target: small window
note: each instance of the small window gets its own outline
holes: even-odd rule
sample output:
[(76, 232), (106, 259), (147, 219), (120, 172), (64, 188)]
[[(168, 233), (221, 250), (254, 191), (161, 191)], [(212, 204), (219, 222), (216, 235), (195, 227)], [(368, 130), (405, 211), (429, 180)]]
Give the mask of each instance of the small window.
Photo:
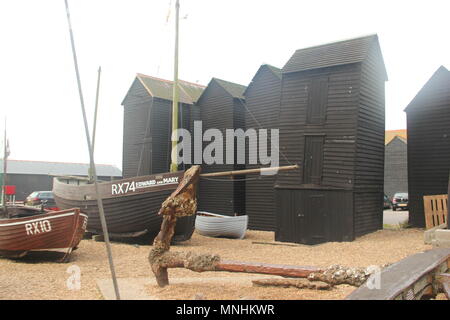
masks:
[(307, 124), (321, 124), (325, 122), (326, 117), (326, 113), (328, 98), (328, 76), (324, 77), (317, 77), (312, 79), (310, 86), (308, 103), (307, 112)]

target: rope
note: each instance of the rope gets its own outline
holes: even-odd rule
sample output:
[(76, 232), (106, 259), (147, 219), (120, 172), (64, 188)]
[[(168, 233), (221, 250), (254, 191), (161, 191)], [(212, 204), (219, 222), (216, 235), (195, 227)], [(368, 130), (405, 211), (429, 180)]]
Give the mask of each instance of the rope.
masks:
[[(247, 111), (248, 113), (253, 119), (257, 124), (258, 126), (258, 128), (262, 128), (262, 126), (250, 110), (249, 110), (247, 105), (246, 102), (239, 98), (238, 99), (240, 102), (244, 107)], [(290, 165), (294, 164), (289, 161), (289, 160), (279, 148), (277, 146), (277, 150), (283, 157), (287, 162)]]

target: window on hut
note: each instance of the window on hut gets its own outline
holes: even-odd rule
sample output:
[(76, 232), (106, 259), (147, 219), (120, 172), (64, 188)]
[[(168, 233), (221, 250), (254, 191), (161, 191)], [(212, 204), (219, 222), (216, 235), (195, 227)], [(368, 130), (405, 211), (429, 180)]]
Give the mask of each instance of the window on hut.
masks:
[(328, 93), (328, 76), (321, 76), (321, 77), (312, 78), (310, 87), (309, 98), (307, 112), (307, 124), (321, 124), (325, 122), (326, 116), (326, 112)]

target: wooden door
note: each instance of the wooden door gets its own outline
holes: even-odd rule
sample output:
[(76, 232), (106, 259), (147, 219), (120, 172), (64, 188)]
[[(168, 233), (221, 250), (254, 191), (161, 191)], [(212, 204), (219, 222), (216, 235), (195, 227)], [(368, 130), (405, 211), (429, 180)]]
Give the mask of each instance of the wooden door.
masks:
[(309, 184), (320, 185), (322, 178), (323, 156), (324, 136), (306, 136), (305, 139), (304, 163), (304, 167), (303, 184)]
[(308, 192), (305, 198), (304, 205), (305, 219), (305, 235), (307, 239), (307, 244), (315, 244), (322, 243), (328, 241), (327, 231), (328, 231), (327, 225), (328, 227), (327, 203), (325, 193), (321, 192), (314, 192)]

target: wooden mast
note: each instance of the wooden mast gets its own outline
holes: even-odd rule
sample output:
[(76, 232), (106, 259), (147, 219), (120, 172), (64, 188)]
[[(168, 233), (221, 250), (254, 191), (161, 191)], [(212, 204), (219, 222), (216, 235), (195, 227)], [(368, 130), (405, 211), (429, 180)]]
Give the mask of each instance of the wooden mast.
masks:
[(176, 3), (175, 31), (175, 43), (174, 66), (173, 94), (172, 109), (172, 143), (171, 162), (170, 171), (175, 173), (178, 169), (177, 158), (178, 158), (177, 143), (177, 139), (173, 136), (175, 132), (178, 128), (178, 103), (179, 99), (178, 76), (178, 44), (179, 36), (178, 38), (179, 30), (179, 6), (180, 8), (179, 0), (177, 0)]
[(6, 192), (5, 188), (7, 181), (7, 159), (8, 155), (7, 152), (8, 152), (7, 148), (7, 144), (6, 125), (6, 116), (5, 119), (4, 138), (4, 149), (3, 166), (2, 185), (2, 200), (3, 210), (4, 214), (7, 214), (6, 197)]
[(65, 4), (71, 44), (78, 89), (79, 96), (85, 131), (86, 138), (90, 159), (90, 167), (92, 171), (93, 178), (98, 209), (104, 237), (106, 248), (115, 294), (117, 300), (120, 300), (120, 295), (112, 256), (112, 252), (109, 240), (109, 236), (104, 212), (103, 203), (99, 190), (95, 165), (93, 150), (90, 137), (86, 113), (84, 103), (84, 99), (82, 91), (80, 75), (75, 47), (74, 39), (70, 17), (70, 13), (69, 9), (68, 0), (65, 0)]

